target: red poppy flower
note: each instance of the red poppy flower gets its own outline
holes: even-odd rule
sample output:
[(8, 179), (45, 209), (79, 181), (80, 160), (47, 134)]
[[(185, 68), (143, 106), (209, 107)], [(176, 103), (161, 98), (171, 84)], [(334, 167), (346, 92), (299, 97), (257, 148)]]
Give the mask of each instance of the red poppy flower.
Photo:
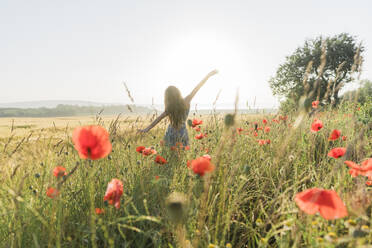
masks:
[(242, 134), (240, 133), (244, 131), (244, 129), (240, 128), (238, 128), (236, 129), (238, 134)]
[(372, 170), (368, 170), (365, 174), (364, 176), (368, 177), (368, 180), (371, 181), (372, 179)]
[(198, 139), (199, 140), (204, 138), (206, 136), (202, 133), (201, 133), (197, 135), (196, 134), (195, 139)]
[(202, 124), (204, 122), (202, 120), (194, 119), (193, 119), (192, 123), (192, 127), (195, 127)]
[(332, 190), (327, 190), (316, 188), (312, 188), (299, 193), (295, 197), (295, 201), (298, 207), (303, 211), (308, 214), (314, 214), (319, 212), (322, 217), (327, 220), (331, 220), (344, 217), (348, 215), (347, 210), (343, 202), (336, 192)]
[(159, 164), (167, 164), (167, 160), (161, 156), (159, 155), (157, 155), (155, 159), (155, 162)]
[(329, 151), (328, 156), (330, 157), (337, 158), (335, 159), (342, 157), (346, 152), (346, 148), (340, 147), (336, 147), (338, 148), (334, 148)]
[(108, 184), (108, 186), (104, 197), (103, 200), (106, 201), (111, 205), (114, 205), (118, 210), (120, 207), (120, 197), (122, 196), (123, 192), (123, 183), (118, 179), (112, 179)]
[(154, 155), (152, 154), (157, 154), (157, 151), (149, 147), (150, 148), (146, 148), (142, 150), (142, 154), (145, 156)]
[(53, 175), (57, 178), (62, 177), (67, 175), (66, 170), (65, 168), (61, 166), (58, 166), (54, 168), (53, 171)]
[(184, 149), (186, 151), (190, 150), (190, 146), (185, 146)]
[(270, 138), (269, 140), (268, 138), (266, 141), (266, 144), (270, 144), (271, 142)]
[(269, 133), (270, 131), (270, 127), (266, 126), (268, 127), (265, 127), (264, 131), (265, 133)]
[(317, 108), (318, 107), (319, 101), (313, 101), (312, 103), (312, 107), (315, 108)]
[(140, 153), (144, 152), (142, 151), (147, 147), (143, 146), (139, 146), (136, 148), (136, 152)]
[(200, 132), (201, 128), (197, 126), (193, 128), (196, 132)]
[(342, 136), (342, 140), (345, 141), (347, 140), (347, 136)]
[(372, 158), (370, 158), (362, 162), (362, 166), (371, 167), (372, 167)]
[(210, 161), (210, 160), (204, 157), (200, 157), (196, 159), (191, 161), (190, 166), (194, 173), (200, 175), (198, 176), (203, 176), (208, 172), (212, 172), (215, 168), (215, 167)]
[(331, 141), (336, 140), (340, 137), (341, 133), (341, 132), (340, 130), (334, 129), (330, 135), (331, 136), (327, 139)]
[(258, 127), (257, 130), (259, 131), (264, 129), (262, 127)]
[(359, 175), (365, 176), (369, 176), (372, 172), (372, 158), (371, 158), (362, 162), (361, 166), (351, 161), (344, 161), (345, 164), (350, 168), (349, 173), (352, 177), (355, 177)]
[(266, 119), (263, 119), (263, 123), (265, 126), (268, 122)]
[(98, 215), (104, 214), (104, 209), (100, 208), (95, 208), (95, 213)]
[(314, 132), (318, 132), (323, 126), (323, 124), (321, 120), (319, 120), (315, 119), (311, 126), (311, 131)]
[(52, 187), (49, 187), (46, 192), (46, 195), (51, 198), (54, 198), (58, 196), (60, 192), (58, 192), (60, 191)]
[(356, 177), (359, 175), (360, 175), (358, 170), (353, 169), (349, 169), (349, 174), (353, 177), (355, 178)]
[(257, 137), (258, 135), (258, 133), (256, 131), (252, 134), (255, 134), (253, 135)]
[(259, 139), (261, 140), (258, 140), (259, 145), (265, 145), (266, 144), (266, 140)]
[(86, 159), (88, 158), (94, 160), (103, 158), (107, 156), (111, 152), (112, 148), (111, 143), (109, 139), (109, 134), (103, 127), (99, 126), (85, 126), (81, 127), (78, 127), (74, 130), (72, 138), (74, 145), (75, 149), (78, 151), (80, 158)]
[(279, 116), (279, 119), (285, 121), (288, 119), (288, 116)]

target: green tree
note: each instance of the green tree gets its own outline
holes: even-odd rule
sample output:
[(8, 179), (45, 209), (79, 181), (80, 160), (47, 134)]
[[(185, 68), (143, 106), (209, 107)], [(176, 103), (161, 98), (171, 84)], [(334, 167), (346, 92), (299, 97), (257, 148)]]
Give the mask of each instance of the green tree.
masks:
[(286, 61), (280, 65), (275, 75), (269, 81), (273, 94), (281, 98), (285, 98), (285, 102), (288, 106), (288, 102), (298, 103), (302, 96), (307, 96), (307, 103), (317, 99), (321, 100), (325, 103), (332, 103), (337, 104), (339, 101), (339, 92), (343, 85), (353, 80), (353, 72), (357, 72), (361, 69), (362, 59), (361, 55), (364, 50), (363, 46), (357, 44), (356, 38), (346, 33), (342, 33), (331, 37), (326, 37), (320, 36), (313, 39), (306, 40), (302, 47), (298, 47), (292, 55), (286, 57)]
[(360, 86), (358, 89), (351, 91), (345, 92), (345, 93), (342, 97), (343, 100), (348, 101), (356, 101), (360, 103), (362, 105), (367, 102), (369, 98), (372, 98), (372, 81), (365, 79), (360, 82)]

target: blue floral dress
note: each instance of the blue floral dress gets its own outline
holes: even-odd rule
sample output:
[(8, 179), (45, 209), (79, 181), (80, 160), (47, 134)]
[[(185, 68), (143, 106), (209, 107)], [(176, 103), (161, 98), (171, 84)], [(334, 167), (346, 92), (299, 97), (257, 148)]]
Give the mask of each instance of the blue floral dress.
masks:
[(183, 146), (188, 146), (189, 144), (189, 139), (187, 130), (185, 122), (187, 118), (189, 113), (189, 109), (186, 110), (184, 117), (184, 122), (179, 130), (175, 129), (171, 124), (169, 124), (165, 134), (164, 139), (165, 145), (170, 146), (168, 147), (176, 146), (177, 143), (182, 143)]

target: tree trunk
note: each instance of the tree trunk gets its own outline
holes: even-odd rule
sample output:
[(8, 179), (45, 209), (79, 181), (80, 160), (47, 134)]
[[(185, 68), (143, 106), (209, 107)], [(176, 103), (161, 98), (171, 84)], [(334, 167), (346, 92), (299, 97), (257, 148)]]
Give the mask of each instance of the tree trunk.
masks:
[(338, 95), (339, 90), (336, 89), (333, 94), (332, 107), (335, 107), (339, 104), (340, 100), (339, 96)]

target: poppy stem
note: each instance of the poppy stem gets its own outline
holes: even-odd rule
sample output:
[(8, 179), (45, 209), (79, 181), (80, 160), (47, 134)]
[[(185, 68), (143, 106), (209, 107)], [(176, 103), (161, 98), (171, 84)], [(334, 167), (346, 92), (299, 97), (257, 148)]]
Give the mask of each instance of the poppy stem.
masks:
[(66, 182), (69, 177), (76, 171), (79, 165), (79, 163), (77, 163), (73, 169), (72, 169), (70, 173), (69, 173), (65, 176), (64, 176), (63, 180), (58, 183), (58, 187), (59, 189), (61, 185)]

